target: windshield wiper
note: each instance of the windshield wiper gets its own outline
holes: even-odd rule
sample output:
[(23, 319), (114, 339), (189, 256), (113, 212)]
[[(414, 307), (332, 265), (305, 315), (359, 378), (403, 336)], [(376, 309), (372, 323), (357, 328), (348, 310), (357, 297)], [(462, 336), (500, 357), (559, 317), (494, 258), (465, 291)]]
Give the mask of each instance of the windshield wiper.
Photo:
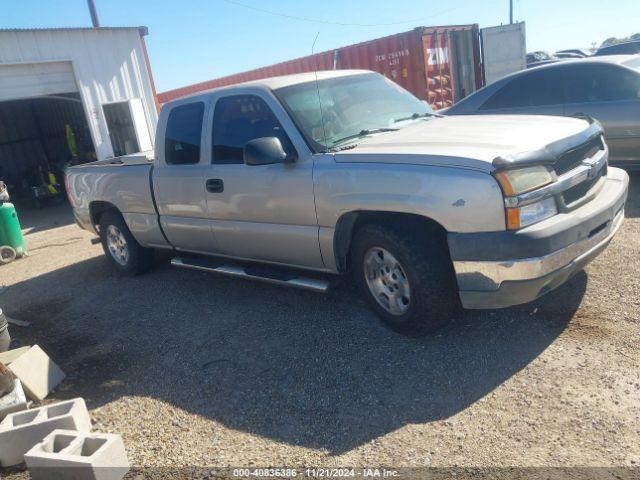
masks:
[(358, 138), (372, 134), (377, 133), (396, 131), (399, 130), (398, 128), (382, 127), (380, 128), (364, 129), (357, 133), (352, 135), (350, 135), (335, 141), (331, 144), (335, 145), (342, 142), (353, 139)]
[(431, 117), (435, 117), (439, 118), (444, 116), (439, 114), (428, 112), (424, 112), (426, 113), (414, 113), (411, 115), (406, 117), (402, 117), (397, 119), (394, 119), (394, 123), (400, 122), (402, 121), (413, 120), (421, 118)]

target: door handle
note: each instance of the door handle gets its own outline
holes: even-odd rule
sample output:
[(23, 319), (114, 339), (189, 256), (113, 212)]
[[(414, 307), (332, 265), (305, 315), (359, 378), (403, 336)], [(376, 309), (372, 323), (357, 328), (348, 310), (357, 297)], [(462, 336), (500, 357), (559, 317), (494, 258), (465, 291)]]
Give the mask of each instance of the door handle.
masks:
[(211, 193), (219, 193), (224, 191), (224, 184), (222, 179), (208, 179), (206, 182), (206, 190)]

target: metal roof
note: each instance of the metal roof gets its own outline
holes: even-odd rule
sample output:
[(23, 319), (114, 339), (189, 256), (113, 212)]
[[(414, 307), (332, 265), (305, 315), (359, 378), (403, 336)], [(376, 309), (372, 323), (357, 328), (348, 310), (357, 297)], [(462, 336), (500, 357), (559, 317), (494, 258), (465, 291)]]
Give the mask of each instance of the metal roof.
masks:
[(148, 26), (115, 26), (111, 27), (107, 26), (108, 27), (46, 27), (24, 28), (0, 28), (0, 33), (5, 32), (35, 32), (58, 31), (91, 31), (128, 30), (137, 30), (142, 35), (148, 35)]

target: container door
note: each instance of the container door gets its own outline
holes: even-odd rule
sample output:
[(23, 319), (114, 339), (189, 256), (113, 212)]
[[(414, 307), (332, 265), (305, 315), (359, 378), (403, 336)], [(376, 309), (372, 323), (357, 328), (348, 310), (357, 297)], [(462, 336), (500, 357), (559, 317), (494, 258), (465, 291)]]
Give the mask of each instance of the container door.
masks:
[(481, 36), (485, 85), (491, 84), (509, 74), (526, 68), (526, 51), (525, 22), (486, 28), (481, 29)]
[(476, 89), (476, 61), (475, 63), (476, 52), (474, 46), (477, 45), (477, 30), (465, 29), (463, 30), (453, 30), (449, 32), (451, 49), (450, 61), (453, 75), (452, 75), (454, 102), (457, 102), (474, 92)]
[(425, 74), (427, 82), (427, 102), (436, 110), (448, 107), (453, 104), (453, 89), (452, 76), (450, 60), (450, 39), (449, 32), (439, 30), (424, 35), (422, 39), (425, 58)]

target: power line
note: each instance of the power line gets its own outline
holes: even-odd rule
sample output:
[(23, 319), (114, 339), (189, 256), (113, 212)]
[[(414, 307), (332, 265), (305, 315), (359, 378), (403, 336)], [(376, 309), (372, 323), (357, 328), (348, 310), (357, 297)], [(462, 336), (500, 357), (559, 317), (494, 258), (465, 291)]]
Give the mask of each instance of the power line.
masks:
[(227, 3), (230, 4), (273, 16), (277, 16), (294, 20), (331, 25), (365, 27), (390, 26), (403, 24), (414, 23), (432, 18), (457, 9), (459, 6), (438, 12), (431, 16), (386, 23), (378, 23), (372, 24), (337, 22), (294, 15), (264, 9), (239, 2), (235, 0), (222, 0)]

